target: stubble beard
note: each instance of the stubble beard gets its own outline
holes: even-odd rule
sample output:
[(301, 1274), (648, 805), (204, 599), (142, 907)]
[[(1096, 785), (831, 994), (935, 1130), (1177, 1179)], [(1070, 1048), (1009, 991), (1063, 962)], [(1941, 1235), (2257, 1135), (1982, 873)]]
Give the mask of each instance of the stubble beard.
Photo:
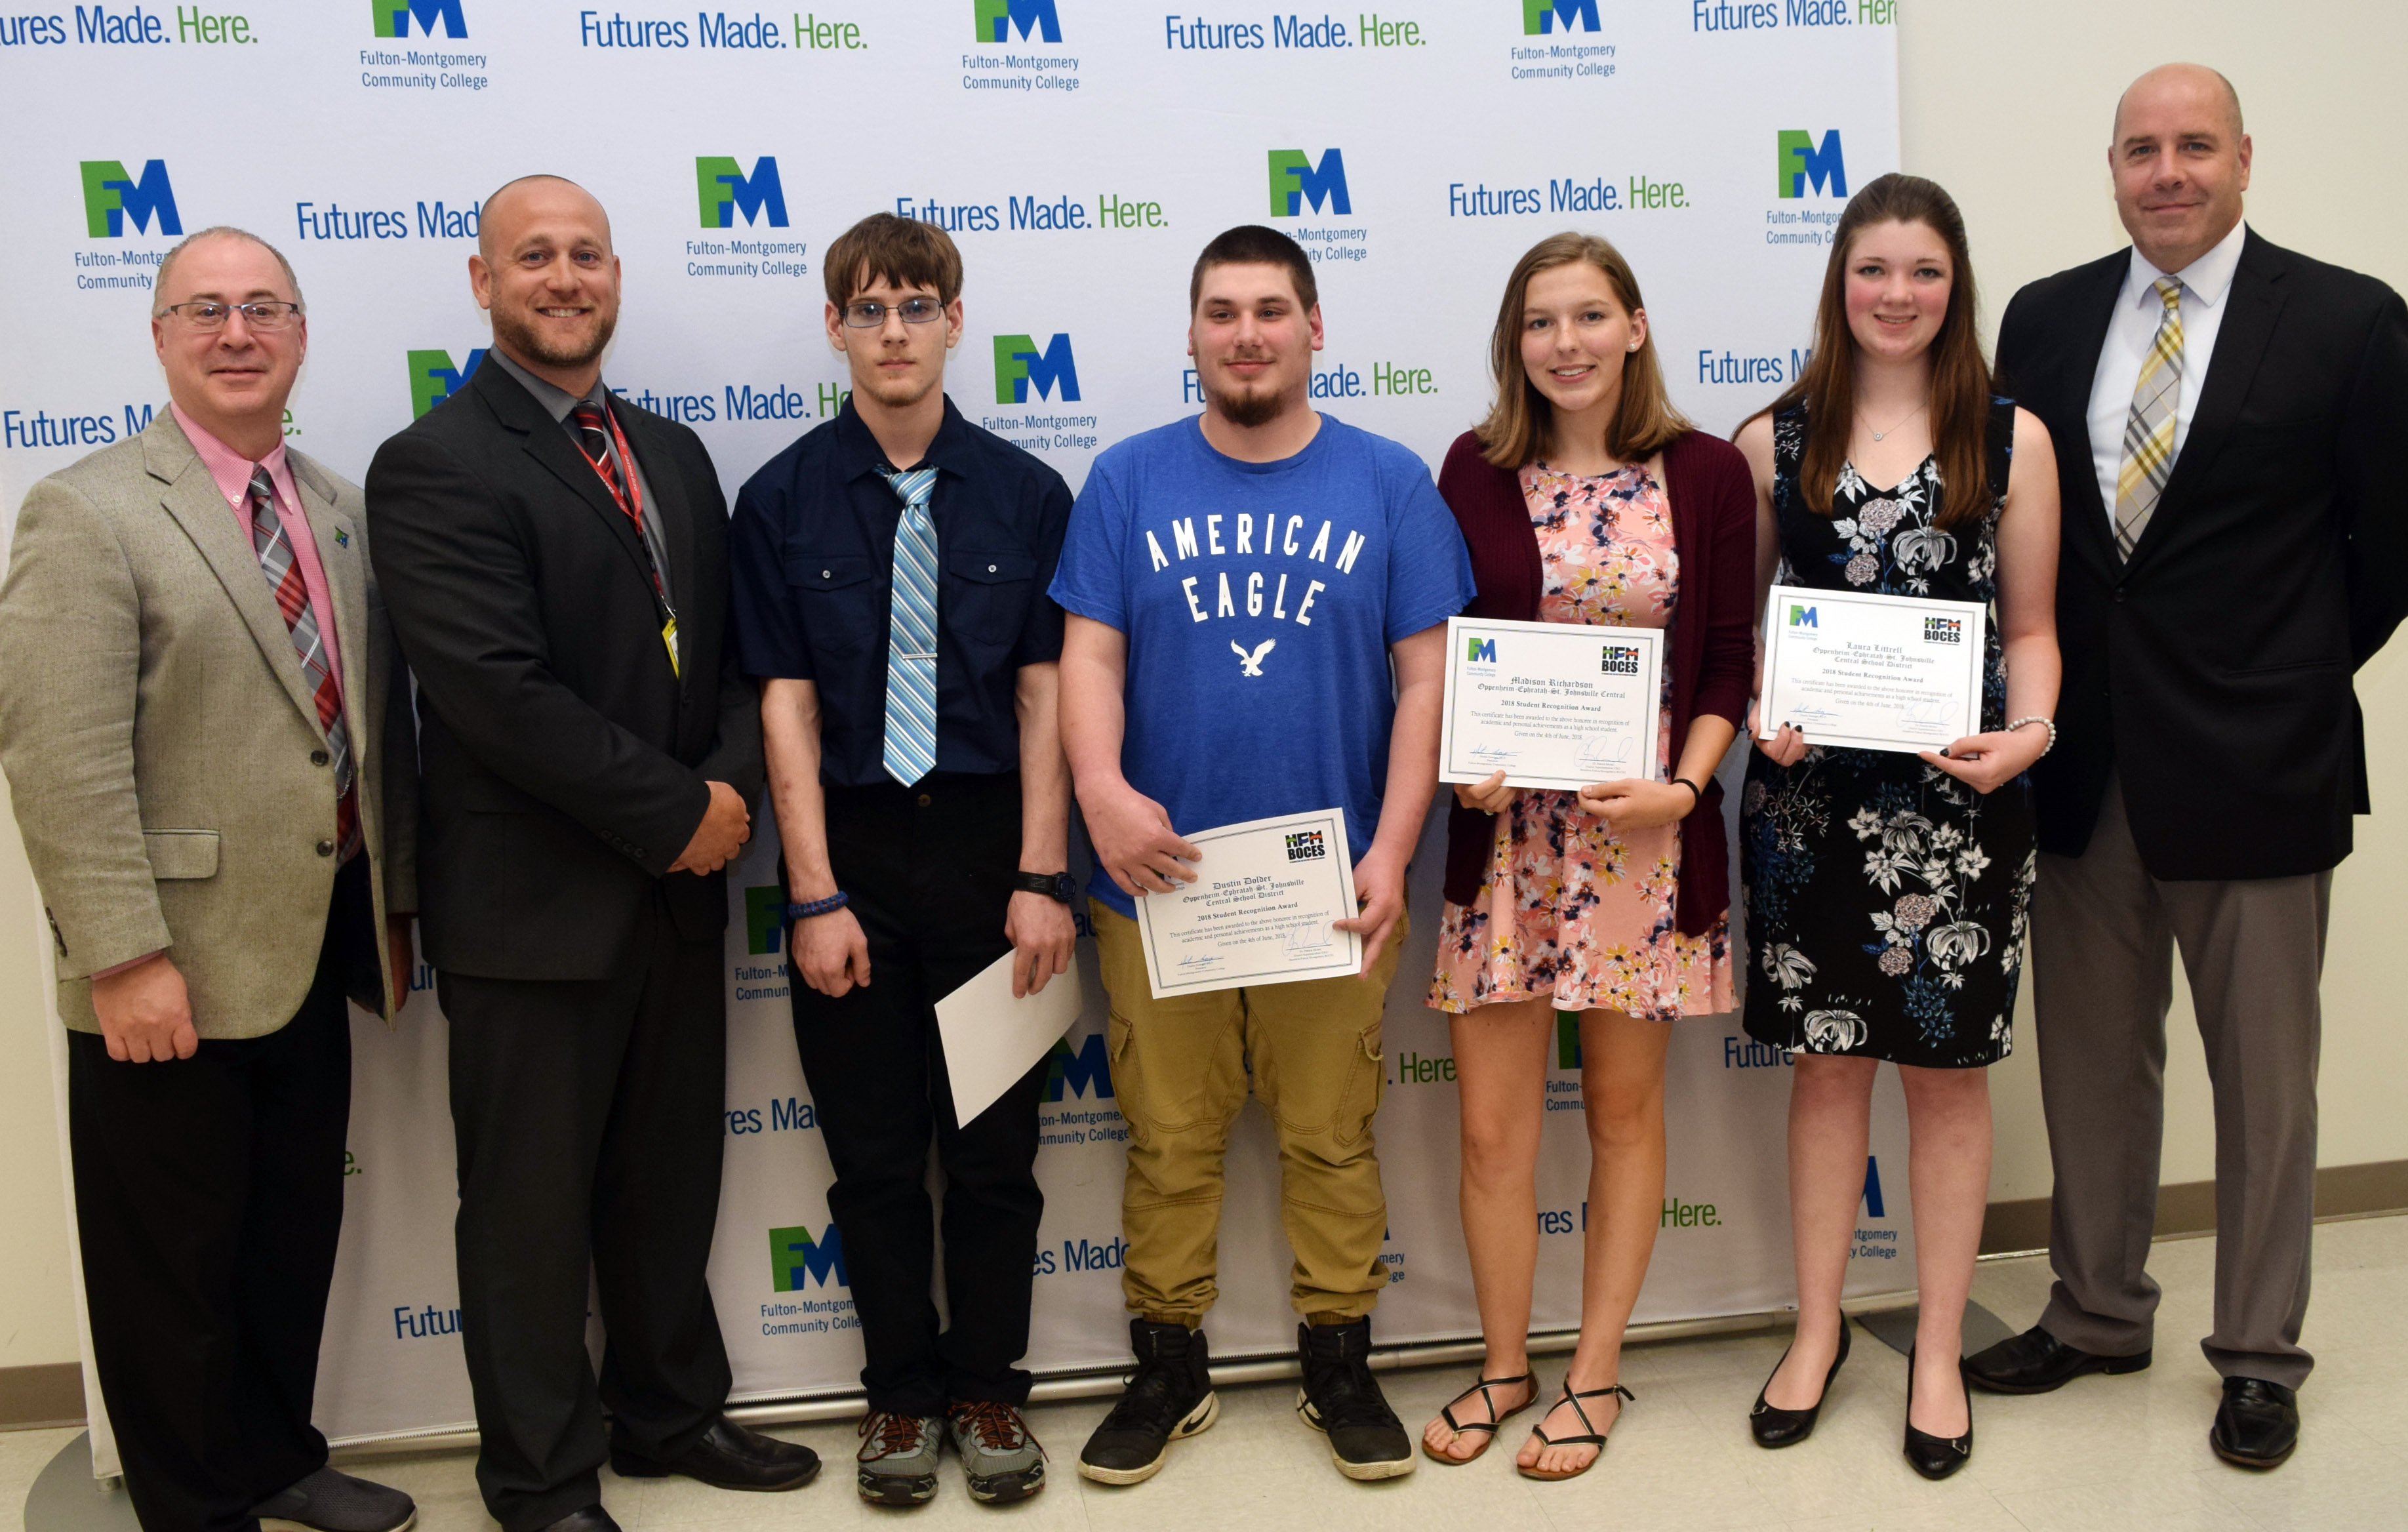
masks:
[(615, 308), (595, 310), (595, 325), (587, 341), (568, 348), (552, 343), (533, 322), (517, 310), (495, 308), (491, 313), (496, 339), (507, 342), (509, 348), (546, 366), (578, 368), (596, 359), (607, 348), (615, 331)]

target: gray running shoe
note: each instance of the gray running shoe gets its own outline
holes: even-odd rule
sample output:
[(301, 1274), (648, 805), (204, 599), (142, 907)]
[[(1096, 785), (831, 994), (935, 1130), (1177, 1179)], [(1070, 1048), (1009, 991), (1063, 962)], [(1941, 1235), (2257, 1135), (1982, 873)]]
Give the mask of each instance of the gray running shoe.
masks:
[(911, 1506), (925, 1502), (935, 1495), (942, 1444), (941, 1419), (875, 1410), (866, 1415), (858, 1431), (864, 1441), (856, 1455), (856, 1485), (862, 1498), (872, 1503), (892, 1506)]
[(403, 1532), (415, 1522), (415, 1501), (405, 1492), (344, 1474), (328, 1467), (316, 1471), (259, 1503), (251, 1511), (264, 1526), (276, 1532)]
[(1026, 1499), (1044, 1488), (1046, 1454), (1017, 1408), (996, 1402), (954, 1403), (949, 1410), (947, 1423), (952, 1442), (963, 1464), (970, 1495), (979, 1502), (999, 1504)]

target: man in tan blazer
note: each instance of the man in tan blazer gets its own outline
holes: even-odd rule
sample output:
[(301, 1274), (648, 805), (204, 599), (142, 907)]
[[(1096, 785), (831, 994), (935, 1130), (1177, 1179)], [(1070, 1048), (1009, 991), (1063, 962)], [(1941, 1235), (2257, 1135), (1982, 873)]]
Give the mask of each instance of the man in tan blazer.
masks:
[(398, 1532), (416, 1513), (408, 1495), (334, 1472), (309, 1412), (338, 1233), (351, 1079), (348, 997), (389, 1018), (408, 996), (417, 774), (407, 683), (371, 573), (361, 491), (282, 444), (282, 415), (308, 343), (299, 289), (283, 257), (250, 234), (212, 228), (179, 245), (159, 270), (151, 328), (172, 402), (141, 432), (38, 482), (22, 505), (0, 601), (0, 760), (54, 937), (59, 1010), (69, 1030), (69, 1128), (94, 1362), (133, 1504), (147, 1532), (250, 1532), (262, 1522), (329, 1532)]

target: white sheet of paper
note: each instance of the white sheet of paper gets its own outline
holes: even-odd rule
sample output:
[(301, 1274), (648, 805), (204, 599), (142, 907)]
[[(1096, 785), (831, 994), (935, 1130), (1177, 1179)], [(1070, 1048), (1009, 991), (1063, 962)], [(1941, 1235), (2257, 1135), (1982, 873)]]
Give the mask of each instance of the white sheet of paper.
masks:
[(1660, 675), (1666, 630), (1584, 624), (1479, 620), (1460, 617), (1448, 619), (1440, 781), (1476, 782), (1503, 768), (1507, 785), (1569, 791), (1595, 782), (1659, 776), (1657, 737), (1662, 709)]
[(1075, 963), (1034, 995), (1017, 998), (1012, 995), (1012, 968), (1015, 953), (1008, 952), (967, 982), (935, 1004), (957, 1124), (969, 1124), (1045, 1054), (1079, 1017), (1082, 1001), (1078, 968)]
[(1156, 999), (1229, 988), (1354, 975), (1363, 959), (1360, 936), (1333, 929), (1331, 923), (1357, 915), (1350, 852), (1342, 810), (1333, 809), (1245, 822), (1185, 835), (1203, 853), (1197, 881), (1137, 898), (1138, 922), (1152, 996)]
[(1914, 753), (1937, 749), (1981, 731), (1986, 608), (1977, 603), (1775, 585), (1770, 591), (1764, 614), (1764, 677), (1758, 722), (1761, 737), (1773, 738), (1784, 722), (1801, 728), (1808, 744)]

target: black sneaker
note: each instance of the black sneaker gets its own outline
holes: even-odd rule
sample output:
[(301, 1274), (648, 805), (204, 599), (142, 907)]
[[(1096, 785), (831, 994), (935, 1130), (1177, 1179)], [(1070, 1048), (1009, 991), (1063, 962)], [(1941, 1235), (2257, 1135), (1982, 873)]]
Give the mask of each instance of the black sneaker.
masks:
[(1169, 1441), (1201, 1433), (1217, 1419), (1217, 1400), (1210, 1380), (1208, 1341), (1202, 1332), (1175, 1324), (1162, 1324), (1133, 1318), (1129, 1330), (1138, 1363), (1123, 1396), (1087, 1440), (1080, 1454), (1079, 1470), (1083, 1477), (1107, 1484), (1134, 1484), (1151, 1477), (1161, 1468)]
[(1333, 1462), (1343, 1475), (1362, 1482), (1410, 1475), (1416, 1466), (1407, 1433), (1386, 1401), (1369, 1366), (1370, 1328), (1368, 1317), (1341, 1325), (1298, 1324), (1298, 1350), (1304, 1376), (1297, 1408), (1301, 1420), (1328, 1437)]

